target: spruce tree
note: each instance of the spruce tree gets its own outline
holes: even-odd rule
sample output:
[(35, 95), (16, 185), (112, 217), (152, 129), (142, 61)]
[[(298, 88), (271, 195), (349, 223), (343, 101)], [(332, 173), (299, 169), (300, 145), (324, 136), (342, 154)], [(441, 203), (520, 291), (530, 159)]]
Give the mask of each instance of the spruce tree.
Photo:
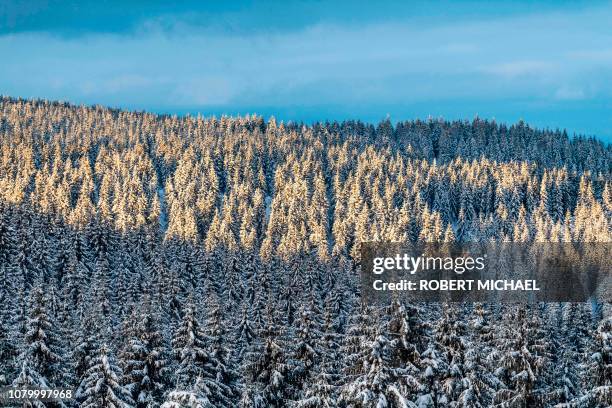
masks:
[(100, 407), (119, 408), (132, 408), (135, 404), (131, 397), (128, 389), (121, 385), (120, 380), (122, 373), (108, 347), (104, 343), (95, 356), (91, 359), (90, 364), (75, 394), (75, 397), (81, 407), (90, 408)]
[(601, 322), (594, 333), (595, 343), (592, 351), (586, 364), (586, 370), (584, 378), (585, 382), (585, 394), (567, 404), (568, 407), (608, 407), (612, 405), (612, 318), (608, 317)]
[[(62, 347), (62, 343), (57, 333), (58, 329), (57, 324), (47, 310), (48, 299), (40, 286), (35, 286), (29, 296), (29, 307), (27, 319), (25, 325), (25, 331), (22, 349), (16, 359), (16, 363), (21, 371), (13, 385), (25, 386), (60, 387), (66, 384), (66, 371), (65, 351)], [(23, 384), (27, 380), (38, 381), (34, 384)]]
[(514, 404), (533, 405), (544, 405), (554, 400), (554, 395), (546, 381), (546, 370), (550, 355), (549, 346), (542, 328), (542, 323), (534, 312), (524, 305), (519, 305), (514, 314), (508, 315), (512, 322), (507, 322), (496, 341), (499, 352), (499, 367), (494, 371), (506, 387), (497, 391), (493, 402), (510, 406)]
[(151, 312), (150, 307), (145, 303), (145, 307), (141, 308), (140, 313), (132, 315), (132, 321), (135, 326), (131, 331), (131, 335), (124, 350), (119, 356), (123, 367), (123, 375), (121, 382), (130, 393), (138, 408), (153, 408), (159, 406), (169, 382), (169, 371), (167, 355), (155, 316)]
[(409, 401), (404, 397), (407, 393), (400, 380), (403, 371), (390, 366), (390, 342), (384, 335), (379, 333), (374, 340), (363, 345), (367, 352), (363, 361), (362, 372), (345, 385), (340, 398), (346, 405), (358, 407), (392, 407), (405, 408), (409, 406)]
[(286, 406), (292, 394), (292, 389), (293, 385), (289, 366), (287, 362), (288, 358), (284, 349), (274, 336), (274, 330), (267, 330), (266, 338), (257, 354), (252, 356), (245, 369), (246, 378), (245, 382), (252, 385), (254, 398), (264, 402), (265, 406), (278, 408)]
[(163, 406), (168, 407), (188, 406), (195, 401), (200, 401), (205, 406), (232, 406), (232, 388), (223, 382), (223, 365), (213, 353), (210, 344), (210, 340), (201, 327), (195, 316), (192, 307), (187, 307), (183, 319), (175, 334), (173, 341), (173, 351), (178, 363), (175, 373), (176, 384), (174, 389), (169, 393)]

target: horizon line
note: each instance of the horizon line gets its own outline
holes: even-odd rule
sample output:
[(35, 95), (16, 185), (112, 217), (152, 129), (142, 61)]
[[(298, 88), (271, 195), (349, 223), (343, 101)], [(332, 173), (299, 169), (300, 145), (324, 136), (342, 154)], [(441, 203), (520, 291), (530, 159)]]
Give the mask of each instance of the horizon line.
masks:
[(578, 139), (595, 140), (607, 147), (612, 147), (612, 140), (608, 141), (605, 136), (572, 132), (565, 128), (554, 128), (546, 126), (542, 127), (533, 125), (521, 118), (515, 122), (499, 121), (494, 117), (482, 117), (477, 114), (471, 119), (467, 118), (457, 119), (448, 119), (441, 115), (436, 116), (430, 115), (426, 118), (417, 117), (410, 119), (391, 119), (391, 114), (376, 121), (355, 118), (335, 119), (323, 119), (309, 120), (279, 119), (274, 114), (265, 116), (256, 112), (248, 112), (235, 114), (229, 113), (224, 113), (217, 116), (215, 113), (208, 115), (202, 111), (192, 112), (187, 109), (181, 113), (160, 111), (107, 105), (100, 103), (80, 103), (58, 99), (49, 99), (42, 97), (17, 97), (0, 93), (0, 100), (5, 100), (66, 105), (75, 108), (86, 108), (91, 109), (100, 108), (111, 111), (119, 111), (137, 114), (151, 115), (159, 117), (194, 118), (199, 118), (207, 120), (227, 118), (232, 119), (262, 118), (267, 124), (272, 118), (280, 124), (292, 124), (312, 126), (319, 124), (334, 123), (342, 124), (352, 122), (356, 122), (374, 126), (389, 120), (394, 128), (400, 123), (419, 122), (429, 123), (434, 122), (457, 123), (472, 123), (479, 120), (502, 127), (511, 128), (523, 124), (533, 131), (546, 132), (563, 135), (571, 141)]

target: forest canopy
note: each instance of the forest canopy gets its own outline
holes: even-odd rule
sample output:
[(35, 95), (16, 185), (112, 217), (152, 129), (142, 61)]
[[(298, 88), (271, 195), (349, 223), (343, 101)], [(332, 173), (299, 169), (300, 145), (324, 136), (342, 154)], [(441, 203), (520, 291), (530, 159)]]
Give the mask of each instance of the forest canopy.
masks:
[(251, 116), (228, 118), (180, 117), (3, 97), (0, 102), (0, 385), (70, 388), (76, 390), (76, 405), (88, 407), (197, 407), (415, 407), (542, 406), (607, 406), (611, 405), (612, 340), (609, 304), (458, 305), (393, 302), (384, 308), (362, 305), (357, 276), (361, 241), (437, 242), (441, 241), (612, 242), (612, 147), (594, 138), (570, 137), (563, 130), (537, 130), (522, 122), (510, 126), (477, 118), (471, 121), (434, 120), (371, 124), (354, 121), (303, 124)]

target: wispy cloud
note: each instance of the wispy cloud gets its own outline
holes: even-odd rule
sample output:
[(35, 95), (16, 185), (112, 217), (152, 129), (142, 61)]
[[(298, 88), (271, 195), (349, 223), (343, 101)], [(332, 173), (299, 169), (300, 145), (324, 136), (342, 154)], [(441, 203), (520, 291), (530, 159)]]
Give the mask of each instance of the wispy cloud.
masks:
[[(400, 20), (365, 22), (359, 24), (319, 23), (288, 31), (257, 31), (249, 34), (194, 25), (178, 16), (170, 15), (144, 22), (136, 29), (126, 33), (91, 33), (73, 37), (60, 37), (44, 32), (17, 33), (0, 36), (0, 55), (8, 56), (0, 66), (0, 93), (31, 97), (37, 96), (81, 102), (166, 110), (253, 107), (275, 107), (354, 106), (377, 113), (395, 106), (421, 104), (437, 117), (439, 106), (450, 101), (457, 107), (487, 104), (505, 111), (518, 100), (541, 106), (567, 101), (612, 99), (612, 39), (607, 28), (612, 16), (612, 6), (605, 6), (569, 13), (562, 12), (437, 22)], [(457, 116), (469, 116), (474, 111), (456, 109)], [(321, 108), (322, 114), (329, 114), (329, 108)]]
[(588, 97), (585, 89), (578, 87), (564, 86), (556, 90), (554, 95), (556, 99), (561, 100), (582, 100)]
[(481, 69), (485, 73), (492, 74), (511, 79), (523, 76), (550, 75), (558, 68), (554, 63), (543, 61), (528, 61), (518, 61), (506, 62), (485, 66)]

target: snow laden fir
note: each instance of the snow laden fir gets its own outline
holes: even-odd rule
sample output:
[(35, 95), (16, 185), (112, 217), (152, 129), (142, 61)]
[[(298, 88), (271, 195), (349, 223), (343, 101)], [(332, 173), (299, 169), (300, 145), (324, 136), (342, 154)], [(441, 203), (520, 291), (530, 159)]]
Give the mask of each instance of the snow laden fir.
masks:
[[(358, 276), (360, 241), (412, 241), (610, 242), (612, 209), (611, 147), (588, 137), (569, 138), (563, 131), (535, 130), (524, 123), (508, 126), (478, 119), (469, 122), (440, 120), (369, 124), (354, 121), (312, 124), (280, 123), (255, 116), (236, 118), (173, 117), (47, 102), (1, 98), (0, 111), (0, 386), (66, 388), (75, 390), (75, 399), (62, 401), (66, 407), (499, 407), (606, 407), (611, 405), (612, 347), (610, 305), (596, 302), (522, 305), (410, 303), (394, 302), (374, 308), (361, 302)], [(59, 403), (39, 402), (32, 406), (63, 406)]]

